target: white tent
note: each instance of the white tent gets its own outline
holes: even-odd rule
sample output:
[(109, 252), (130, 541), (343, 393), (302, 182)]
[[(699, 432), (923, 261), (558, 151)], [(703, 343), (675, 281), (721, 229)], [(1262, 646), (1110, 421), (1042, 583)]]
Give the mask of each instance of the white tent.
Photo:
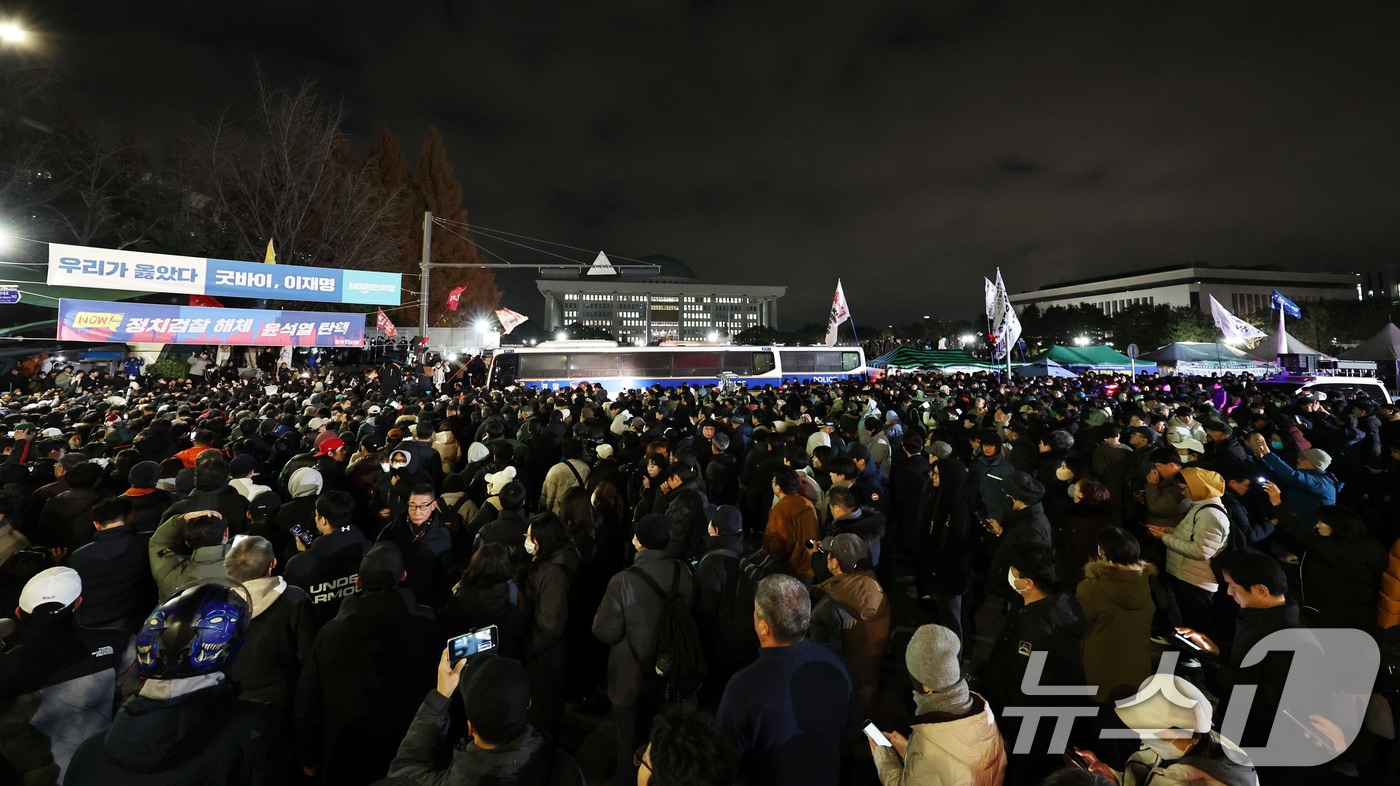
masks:
[(1392, 363), (1400, 358), (1400, 328), (1393, 323), (1389, 323), (1376, 334), (1352, 349), (1342, 354), (1342, 360), (1367, 360)]
[(1263, 341), (1250, 353), (1254, 356), (1264, 360), (1271, 361), (1275, 360), (1279, 354), (1285, 352), (1289, 354), (1318, 355), (1329, 360), (1333, 359), (1325, 353), (1309, 346), (1285, 330), (1283, 335), (1286, 340), (1286, 349), (1280, 349), (1280, 343), (1277, 333)]

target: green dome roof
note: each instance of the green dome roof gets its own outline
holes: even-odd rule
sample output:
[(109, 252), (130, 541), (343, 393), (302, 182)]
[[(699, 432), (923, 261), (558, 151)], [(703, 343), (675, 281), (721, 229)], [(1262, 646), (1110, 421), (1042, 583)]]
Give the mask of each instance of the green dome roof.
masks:
[(650, 255), (639, 258), (641, 262), (657, 265), (660, 271), (653, 278), (660, 279), (669, 279), (689, 281), (697, 281), (698, 277), (691, 268), (680, 261), (671, 257), (662, 255)]

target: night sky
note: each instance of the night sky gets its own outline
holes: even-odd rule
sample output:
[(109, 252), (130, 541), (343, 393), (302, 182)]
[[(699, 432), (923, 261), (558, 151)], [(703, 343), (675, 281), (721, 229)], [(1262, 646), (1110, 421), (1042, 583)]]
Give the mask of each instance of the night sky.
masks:
[[(707, 282), (788, 285), (779, 307), (783, 327), (824, 321), (835, 279), (841, 276), (858, 324), (909, 323), (925, 314), (958, 319), (980, 311), (981, 278), (1000, 266), (1012, 292), (1077, 277), (1191, 262), (1367, 271), (1400, 261), (1400, 4), (1289, 2), (1161, 3), (955, 0), (905, 3), (633, 2), (83, 2), (18, 6), (43, 38), (44, 49), (25, 56), (64, 66), (89, 118), (135, 129), (158, 152), (175, 128), (249, 99), (257, 62), (277, 85), (315, 76), (326, 96), (343, 99), (361, 150), (389, 126), (412, 158), (429, 123), (444, 133), (474, 224), (593, 250), (566, 254), (586, 263), (599, 248), (619, 258), (664, 253), (686, 262)], [(527, 273), (500, 275), (506, 306), (539, 317), (543, 305)], [(479, 245), (516, 262), (551, 260), (482, 236)]]

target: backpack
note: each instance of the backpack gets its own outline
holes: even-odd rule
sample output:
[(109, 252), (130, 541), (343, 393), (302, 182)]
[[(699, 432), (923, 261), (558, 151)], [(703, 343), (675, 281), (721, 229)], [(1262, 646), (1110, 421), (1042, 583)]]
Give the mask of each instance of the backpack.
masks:
[(753, 624), (754, 596), (756, 585), (753, 575), (756, 571), (752, 563), (746, 564), (746, 559), (724, 551), (711, 551), (701, 558), (702, 563), (707, 559), (717, 559), (726, 564), (726, 579), (721, 591), (713, 630), (708, 632), (712, 650), (720, 664), (731, 666), (748, 661), (758, 646)]
[(1246, 528), (1229, 515), (1229, 511), (1221, 504), (1204, 505), (1201, 509), (1213, 509), (1218, 510), (1225, 516), (1228, 523), (1227, 540), (1223, 550), (1236, 551), (1247, 550), (1251, 548), (1251, 542)]
[[(684, 567), (677, 561), (669, 591), (664, 591), (650, 575), (635, 567), (626, 569), (654, 591), (662, 601), (661, 617), (658, 621), (655, 654), (653, 661), (656, 680), (652, 683), (655, 696), (664, 705), (681, 703), (693, 696), (699, 689), (707, 672), (701, 637), (690, 608), (679, 590), (679, 580)], [(645, 669), (646, 661), (639, 656), (629, 636), (628, 643), (634, 658)]]

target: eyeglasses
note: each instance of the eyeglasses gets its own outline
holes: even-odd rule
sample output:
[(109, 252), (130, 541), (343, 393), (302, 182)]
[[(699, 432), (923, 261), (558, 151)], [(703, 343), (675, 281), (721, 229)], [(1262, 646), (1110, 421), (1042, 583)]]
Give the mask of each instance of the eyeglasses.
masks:
[(634, 751), (633, 762), (634, 767), (640, 768), (644, 768), (649, 772), (654, 771), (645, 760), (645, 755), (650, 743), (644, 743)]
[(408, 508), (415, 510), (425, 510), (431, 508), (435, 505), (435, 499), (433, 502), (425, 503), (426, 504), (409, 503)]

